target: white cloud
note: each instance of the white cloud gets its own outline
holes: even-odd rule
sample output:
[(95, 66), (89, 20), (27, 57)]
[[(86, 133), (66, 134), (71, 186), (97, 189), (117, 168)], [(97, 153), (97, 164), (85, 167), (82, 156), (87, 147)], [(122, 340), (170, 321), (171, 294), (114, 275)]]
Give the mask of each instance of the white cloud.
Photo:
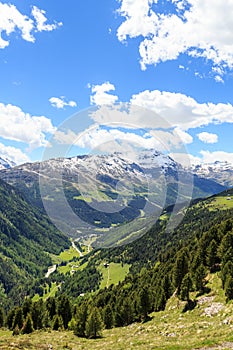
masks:
[(214, 78), (216, 82), (220, 83), (224, 83), (224, 81), (221, 76), (217, 75), (214, 77)]
[(65, 98), (64, 96), (59, 97), (61, 98), (55, 97), (51, 97), (49, 100), (52, 106), (59, 109), (62, 109), (66, 106), (72, 107), (76, 107), (77, 105), (78, 104), (74, 101), (67, 101), (66, 103)]
[(10, 146), (5, 146), (4, 144), (0, 143), (0, 156), (3, 158), (7, 158), (12, 161), (18, 164), (24, 163), (29, 161), (29, 159), (27, 155), (23, 153), (20, 149)]
[(2, 33), (8, 36), (13, 33), (19, 30), (21, 33), (21, 37), (25, 40), (29, 42), (35, 42), (34, 31), (49, 31), (53, 30), (62, 25), (62, 23), (46, 24), (47, 19), (45, 16), (45, 11), (41, 10), (34, 6), (32, 10), (32, 15), (35, 19), (35, 21), (31, 18), (23, 14), (17, 9), (15, 5), (0, 2), (0, 49), (3, 49), (9, 45), (9, 40), (2, 37)]
[(46, 24), (47, 20), (46, 15), (45, 17), (46, 12), (43, 10), (41, 10), (35, 6), (33, 6), (32, 11), (32, 15), (35, 19), (36, 21), (36, 27), (39, 32), (44, 31), (51, 31), (56, 29), (60, 26), (62, 26), (62, 22), (51, 24)]
[[(212, 0), (210, 5), (210, 0), (186, 0), (182, 1), (170, 0), (163, 3), (160, 14), (154, 10), (153, 5), (157, 4), (159, 0), (119, 0), (121, 5), (118, 12), (125, 19), (118, 29), (117, 34), (119, 41), (124, 41), (128, 38), (134, 38), (139, 37), (141, 40), (139, 47), (139, 51), (141, 56), (141, 66), (144, 70), (147, 65), (156, 64), (169, 60), (177, 59), (180, 54), (186, 54), (195, 58), (202, 57), (212, 62), (213, 66), (233, 68), (233, 43), (232, 39), (233, 23), (233, 1)], [(173, 9), (170, 13), (164, 12), (168, 9), (167, 2), (173, 5)]]
[(95, 85), (91, 86), (91, 91), (93, 95), (91, 96), (90, 100), (91, 104), (94, 104), (99, 106), (104, 105), (109, 105), (113, 104), (117, 102), (118, 98), (116, 95), (109, 94), (110, 91), (115, 91), (115, 86), (109, 82), (106, 82), (100, 85)]
[(202, 156), (202, 163), (213, 163), (216, 161), (221, 161), (225, 162), (225, 161), (230, 163), (233, 164), (233, 153), (230, 153), (222, 151), (216, 151), (212, 152), (208, 151), (201, 151), (200, 153)]
[(216, 134), (211, 133), (207, 132), (202, 132), (197, 135), (199, 139), (200, 140), (205, 143), (211, 144), (219, 142), (218, 141), (218, 135)]
[(46, 146), (47, 143), (46, 138), (46, 133), (52, 134), (55, 130), (52, 124), (51, 120), (43, 116), (32, 116), (28, 113), (23, 112), (19, 107), (10, 104), (6, 105), (0, 102), (0, 136), (3, 138), (16, 141), (21, 142), (28, 144), (30, 149), (33, 149), (42, 146)]
[(200, 164), (201, 162), (201, 158), (193, 156), (193, 155), (186, 153), (169, 153), (170, 157), (183, 166), (187, 168), (194, 164)]
[(175, 148), (179, 148), (183, 146), (181, 145), (189, 144), (193, 142), (193, 140), (192, 136), (187, 133), (188, 132), (183, 131), (178, 128), (175, 128), (175, 129), (171, 131), (157, 130), (152, 130), (148, 133), (152, 136), (157, 140), (158, 140), (158, 144), (160, 145), (159, 150), (163, 151), (168, 150), (172, 151), (171, 150)]
[(130, 102), (134, 105), (143, 107), (156, 113), (164, 120), (173, 127), (177, 127), (182, 130), (189, 130), (187, 129), (208, 125), (212, 123), (222, 123), (224, 122), (233, 123), (233, 105), (221, 103), (216, 104), (212, 103), (199, 103), (194, 99), (183, 94), (156, 90), (152, 91), (147, 90), (137, 94), (133, 95)]

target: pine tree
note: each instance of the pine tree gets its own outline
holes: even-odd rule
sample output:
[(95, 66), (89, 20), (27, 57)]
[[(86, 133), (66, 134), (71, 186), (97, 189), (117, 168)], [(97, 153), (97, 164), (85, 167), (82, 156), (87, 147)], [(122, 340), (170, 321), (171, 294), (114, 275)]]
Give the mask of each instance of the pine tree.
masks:
[(5, 317), (3, 308), (0, 307), (0, 327), (1, 329), (4, 325), (4, 321)]
[(161, 311), (165, 309), (166, 305), (166, 294), (162, 286), (158, 286), (160, 287), (157, 287), (155, 298), (154, 306), (154, 310), (157, 311)]
[(72, 317), (72, 315), (70, 303), (68, 297), (65, 295), (63, 295), (59, 298), (57, 310), (58, 314), (62, 317), (63, 321), (64, 328), (66, 329), (68, 328), (68, 324)]
[(89, 338), (95, 339), (102, 336), (102, 330), (104, 326), (103, 323), (100, 312), (99, 311), (97, 307), (94, 307), (91, 311), (88, 317), (86, 322), (85, 333), (88, 339)]
[(34, 329), (33, 328), (33, 322), (30, 314), (27, 314), (26, 319), (23, 325), (22, 329), (22, 333), (24, 334), (28, 334), (32, 333)]
[(27, 314), (31, 312), (32, 302), (33, 301), (29, 298), (26, 298), (23, 303), (22, 308), (24, 318), (26, 318)]
[(183, 300), (189, 301), (189, 295), (192, 285), (192, 281), (190, 275), (191, 274), (186, 274), (183, 279), (181, 284), (180, 293), (180, 299)]
[(123, 325), (126, 326), (130, 324), (134, 321), (134, 312), (132, 302), (129, 298), (125, 298), (123, 302), (122, 309), (122, 313), (124, 322)]
[(33, 323), (34, 329), (42, 329), (43, 327), (44, 308), (44, 304), (42, 299), (37, 300), (39, 301), (33, 303), (31, 309), (31, 315)]
[(231, 261), (227, 261), (225, 265), (222, 266), (221, 272), (221, 276), (223, 288), (225, 288), (225, 284), (228, 276), (233, 276), (233, 262)]
[(206, 251), (206, 262), (210, 269), (216, 263), (217, 259), (217, 251), (218, 247), (217, 243), (213, 238), (209, 246)]
[(86, 303), (87, 302), (83, 302), (79, 308), (78, 307), (75, 319), (76, 323), (74, 330), (74, 334), (80, 337), (84, 337), (85, 335), (85, 329), (88, 313), (88, 307)]
[(108, 305), (104, 308), (103, 313), (103, 319), (105, 326), (106, 329), (111, 329), (113, 327), (114, 323), (114, 316), (112, 308), (110, 305), (111, 304), (106, 304)]
[(52, 324), (52, 329), (56, 331), (64, 329), (63, 328), (63, 322), (62, 317), (57, 314), (53, 317)]
[(16, 311), (16, 308), (13, 309), (12, 309), (8, 312), (7, 316), (7, 320), (6, 321), (7, 325), (10, 330), (13, 330), (13, 323)]
[(179, 296), (180, 292), (180, 289), (183, 278), (188, 272), (188, 254), (187, 249), (183, 249), (182, 251), (178, 253), (176, 259), (173, 270), (173, 277), (174, 285), (177, 289), (177, 293)]
[(46, 301), (45, 306), (48, 311), (50, 319), (51, 321), (56, 314), (57, 312), (56, 302), (54, 297), (49, 297)]
[(22, 309), (21, 307), (17, 307), (15, 313), (14, 319), (13, 321), (12, 328), (15, 329), (17, 325), (19, 329), (20, 330), (22, 329), (24, 320), (23, 319), (23, 314)]
[(197, 269), (195, 273), (195, 282), (196, 290), (201, 292), (202, 294), (204, 291), (204, 286), (206, 273), (205, 268), (203, 264), (201, 264)]
[(225, 288), (225, 293), (227, 300), (228, 301), (233, 299), (233, 277), (230, 275), (228, 275), (226, 279)]
[(137, 303), (137, 310), (140, 317), (143, 321), (146, 321), (148, 317), (148, 314), (150, 310), (151, 305), (150, 300), (149, 287), (144, 287), (140, 290)]

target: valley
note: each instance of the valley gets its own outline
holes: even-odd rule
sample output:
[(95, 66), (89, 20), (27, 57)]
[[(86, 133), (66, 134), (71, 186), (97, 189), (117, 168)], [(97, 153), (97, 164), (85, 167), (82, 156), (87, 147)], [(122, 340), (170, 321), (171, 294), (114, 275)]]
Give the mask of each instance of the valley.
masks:
[(185, 169), (170, 157), (154, 150), (141, 151), (138, 159), (134, 162), (125, 158), (120, 153), (101, 155), (90, 155), (67, 158), (58, 158), (43, 162), (29, 163), (0, 171), (0, 178), (19, 189), (30, 203), (36, 206), (41, 210), (45, 210), (57, 228), (72, 238), (77, 239), (87, 236), (96, 236), (94, 247), (108, 247), (126, 244), (144, 235), (158, 218), (166, 207), (175, 204), (187, 207), (192, 199), (207, 197), (225, 190), (227, 186), (210, 179), (198, 176)]
[[(26, 173), (23, 165), (19, 172), (18, 168), (10, 170), (11, 181), (21, 178), (20, 186), (16, 189), (2, 180), (0, 184), (1, 194), (1, 271), (9, 271), (9, 280), (2, 272), (0, 293), (2, 305), (0, 310), (5, 328), (0, 328), (0, 349), (19, 349), (23, 347), (27, 349), (74, 349), (126, 349), (166, 349), (209, 350), (233, 348), (233, 339), (231, 335), (233, 324), (232, 314), (233, 286), (233, 198), (233, 189), (220, 186), (221, 191), (206, 198), (191, 198), (189, 206), (185, 208), (181, 200), (174, 213), (174, 204), (161, 208), (156, 222), (151, 221), (149, 230), (145, 224), (150, 218), (145, 216), (142, 208), (139, 217), (127, 225), (111, 224), (115, 231), (113, 237), (104, 226), (102, 233), (90, 231), (69, 237), (58, 231), (47, 216), (40, 203), (41, 199), (37, 196), (38, 182), (36, 171)], [(77, 188), (66, 175), (65, 186), (65, 193), (70, 202), (75, 204), (73, 208), (78, 212), (76, 205), (86, 201), (81, 197), (71, 199)], [(194, 177), (194, 182), (202, 191), (205, 186), (208, 191), (217, 189), (217, 185)], [(143, 191), (131, 202), (131, 208), (136, 210), (148, 200)], [(89, 322), (97, 322), (98, 332), (94, 335), (89, 335)], [(178, 220), (177, 224), (168, 230), (167, 227), (173, 216)], [(40, 259), (44, 259), (40, 266), (36, 266), (37, 252), (40, 248)], [(111, 187), (111, 197), (116, 189), (116, 183), (109, 185), (108, 177), (108, 192)], [(58, 194), (60, 189), (55, 187), (56, 177), (52, 177), (52, 186)], [(106, 205), (106, 197), (101, 197), (101, 203)], [(86, 204), (93, 204), (98, 196), (93, 200), (88, 200)], [(95, 243), (102, 240), (104, 248)], [(1, 174), (7, 175), (9, 170), (3, 170)], [(103, 221), (95, 220), (97, 226)], [(26, 324), (30, 331), (24, 331)], [(134, 231), (137, 235), (131, 240)], [(127, 189), (126, 198), (130, 196)]]

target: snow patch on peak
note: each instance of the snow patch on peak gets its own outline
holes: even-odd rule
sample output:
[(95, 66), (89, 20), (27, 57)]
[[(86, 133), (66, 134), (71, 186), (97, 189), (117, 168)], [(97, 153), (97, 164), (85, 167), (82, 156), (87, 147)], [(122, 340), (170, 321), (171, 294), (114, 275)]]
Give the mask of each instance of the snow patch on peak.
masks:
[(16, 166), (16, 165), (17, 164), (12, 161), (6, 158), (5, 159), (1, 157), (0, 158), (0, 170), (4, 169), (8, 169), (13, 167)]

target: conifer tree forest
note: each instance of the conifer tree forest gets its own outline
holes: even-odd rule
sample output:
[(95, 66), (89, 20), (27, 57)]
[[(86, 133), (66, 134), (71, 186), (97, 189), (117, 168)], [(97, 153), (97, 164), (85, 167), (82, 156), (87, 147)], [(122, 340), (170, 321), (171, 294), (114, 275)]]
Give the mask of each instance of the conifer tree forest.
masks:
[[(185, 302), (184, 312), (196, 306), (196, 297), (203, 294), (207, 291), (206, 278), (208, 274), (217, 274), (221, 279), (226, 301), (233, 299), (233, 210), (210, 210), (203, 200), (194, 204), (188, 209), (184, 218), (177, 228), (170, 232), (166, 232), (166, 218), (159, 220), (151, 230), (138, 240), (123, 247), (92, 251), (89, 255), (89, 260), (85, 257), (87, 265), (83, 270), (75, 273), (71, 276), (60, 275), (56, 273), (48, 278), (48, 283), (58, 282), (62, 280), (61, 287), (55, 295), (46, 299), (40, 298), (36, 301), (32, 299), (42, 282), (41, 278), (37, 280), (33, 278), (33, 283), (27, 287), (27, 295), (23, 294), (20, 298), (15, 298), (10, 293), (11, 301), (9, 304), (6, 292), (9, 282), (4, 278), (0, 286), (1, 305), (0, 310), (0, 327), (6, 327), (11, 330), (13, 334), (27, 334), (39, 329), (72, 330), (77, 337), (96, 338), (101, 337), (103, 328), (109, 329), (126, 326), (134, 322), (147, 322), (150, 318), (150, 314), (164, 309), (169, 298), (173, 295)], [(129, 263), (131, 267), (124, 280), (116, 284), (100, 289), (101, 274), (96, 267), (99, 261), (103, 259), (123, 263)], [(2, 258), (1, 269), (5, 268), (4, 259)]]

